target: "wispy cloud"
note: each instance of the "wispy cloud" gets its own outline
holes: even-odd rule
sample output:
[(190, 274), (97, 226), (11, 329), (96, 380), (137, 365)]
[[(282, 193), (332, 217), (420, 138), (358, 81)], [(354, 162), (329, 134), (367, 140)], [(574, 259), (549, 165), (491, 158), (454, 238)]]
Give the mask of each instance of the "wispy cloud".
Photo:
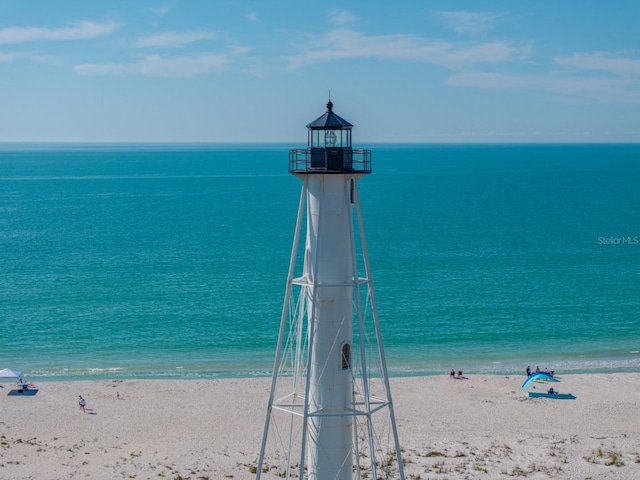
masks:
[(329, 11), (329, 19), (331, 24), (335, 26), (342, 26), (347, 24), (352, 23), (358, 19), (358, 17), (349, 12), (345, 10), (339, 9), (333, 9)]
[(467, 72), (455, 75), (445, 81), (448, 85), (480, 88), (485, 89), (510, 89), (546, 91), (565, 96), (580, 97), (598, 101), (640, 103), (640, 59), (626, 58), (606, 52), (597, 52), (593, 53), (577, 53), (564, 57), (554, 57), (555, 64), (565, 68), (557, 69), (552, 72), (535, 74), (516, 74), (481, 72)]
[(369, 36), (347, 29), (336, 29), (321, 37), (310, 37), (307, 43), (294, 46), (301, 52), (288, 58), (290, 68), (295, 69), (308, 65), (340, 59), (367, 58), (375, 58), (383, 60), (396, 60), (431, 63), (454, 69), (458, 69), (484, 63), (498, 63), (529, 56), (529, 47), (515, 48), (501, 42), (482, 43), (471, 45), (461, 45), (444, 41), (428, 41), (418, 36), (402, 34), (375, 36)]
[(0, 52), (0, 63), (13, 61), (15, 59), (23, 56), (24, 54), (17, 52), (12, 52), (6, 53)]
[(259, 19), (256, 13), (254, 12), (249, 12), (246, 16), (247, 19), (252, 22), (259, 21)]
[(565, 67), (592, 70), (604, 72), (615, 75), (628, 76), (640, 76), (640, 60), (634, 59), (616, 57), (611, 54), (604, 52), (597, 52), (595, 53), (576, 53), (567, 57), (557, 57), (553, 60), (558, 64)]
[(460, 35), (483, 36), (495, 28), (497, 20), (504, 15), (503, 13), (487, 12), (448, 11), (433, 11), (434, 14), (441, 18), (445, 26)]
[(185, 46), (185, 45), (203, 40), (209, 40), (217, 38), (218, 34), (211, 32), (202, 31), (188, 32), (182, 32), (169, 31), (151, 35), (141, 36), (135, 44), (135, 46), (139, 48), (173, 48)]
[(127, 63), (84, 64), (75, 66), (73, 70), (79, 75), (134, 75), (156, 77), (190, 78), (197, 75), (228, 70), (235, 56), (246, 53), (248, 49), (241, 47), (236, 47), (230, 53), (220, 54), (207, 52), (193, 55), (177, 56), (169, 56), (156, 54), (137, 57), (135, 61)]
[(592, 100), (622, 102), (640, 103), (640, 88), (627, 80), (616, 78), (584, 77), (568, 77), (552, 75), (522, 75), (498, 73), (487, 73), (475, 72), (455, 75), (446, 80), (446, 84), (453, 86), (460, 86), (499, 90), (507, 90), (512, 89), (545, 91), (568, 96), (587, 98)]
[(112, 33), (117, 28), (117, 24), (113, 22), (100, 23), (91, 21), (80, 21), (68, 27), (59, 28), (37, 27), (8, 27), (0, 30), (0, 44), (16, 44), (39, 40), (52, 41), (77, 40), (88, 39)]
[(157, 7), (150, 7), (149, 10), (150, 11), (155, 14), (160, 16), (164, 16), (168, 14), (178, 2), (178, 0), (174, 0), (174, 1), (167, 3)]
[(150, 7), (149, 10), (150, 11), (155, 14), (162, 16), (166, 15), (170, 10), (172, 6), (161, 6), (159, 7)]

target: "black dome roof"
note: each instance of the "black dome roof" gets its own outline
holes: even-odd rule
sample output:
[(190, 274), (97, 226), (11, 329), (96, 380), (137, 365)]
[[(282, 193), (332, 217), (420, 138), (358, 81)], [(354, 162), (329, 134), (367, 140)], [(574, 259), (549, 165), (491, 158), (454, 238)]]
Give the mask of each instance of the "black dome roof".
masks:
[(307, 128), (314, 129), (333, 129), (337, 130), (344, 129), (350, 129), (354, 126), (344, 119), (332, 112), (333, 104), (330, 100), (327, 104), (327, 112), (307, 125)]

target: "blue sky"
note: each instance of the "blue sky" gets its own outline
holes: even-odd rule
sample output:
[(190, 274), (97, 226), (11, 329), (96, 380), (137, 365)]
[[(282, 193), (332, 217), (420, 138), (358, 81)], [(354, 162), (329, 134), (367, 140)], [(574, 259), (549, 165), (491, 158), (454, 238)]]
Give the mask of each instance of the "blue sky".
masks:
[(95, 1), (1, 0), (0, 5), (0, 142), (306, 142), (306, 124), (323, 113), (330, 90), (335, 112), (354, 124), (354, 145), (364, 142), (640, 142), (640, 1), (417, 1), (357, 1), (343, 2), (263, 1), (127, 0)]

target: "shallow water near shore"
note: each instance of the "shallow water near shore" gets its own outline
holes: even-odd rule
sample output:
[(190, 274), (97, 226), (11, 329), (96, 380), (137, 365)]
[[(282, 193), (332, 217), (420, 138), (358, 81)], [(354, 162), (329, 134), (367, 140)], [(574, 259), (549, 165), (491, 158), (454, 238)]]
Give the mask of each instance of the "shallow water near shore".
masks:
[[(22, 368), (33, 379), (146, 378), (215, 378), (268, 376), (271, 371), (301, 183), (287, 172), (287, 150), (301, 145), (4, 145), (0, 147), (0, 339), (0, 367)], [(362, 145), (373, 151), (373, 173), (358, 182), (386, 354), (392, 376), (440, 374), (453, 368), (476, 373), (514, 373), (535, 365), (559, 372), (640, 371), (640, 188), (640, 145)]]

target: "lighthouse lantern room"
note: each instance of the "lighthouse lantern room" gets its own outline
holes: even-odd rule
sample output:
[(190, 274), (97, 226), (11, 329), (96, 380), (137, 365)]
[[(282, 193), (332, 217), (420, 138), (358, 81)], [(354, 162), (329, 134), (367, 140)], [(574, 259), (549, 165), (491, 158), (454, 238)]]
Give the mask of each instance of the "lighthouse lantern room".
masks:
[(308, 145), (306, 150), (291, 150), (290, 155), (290, 173), (341, 173), (357, 171), (361, 173), (370, 173), (370, 150), (353, 150), (351, 143), (351, 133), (353, 125), (333, 112), (333, 104), (330, 100), (327, 104), (327, 111), (321, 116), (307, 125), (308, 133)]
[(363, 225), (358, 190), (358, 181), (371, 172), (371, 151), (352, 149), (352, 124), (333, 112), (333, 103), (329, 100), (326, 113), (307, 125), (308, 144), (306, 149), (291, 150), (289, 156), (289, 172), (302, 180), (302, 186), (280, 324), (270, 392), (256, 478), (327, 480), (378, 479), (404, 479), (403, 467)]

